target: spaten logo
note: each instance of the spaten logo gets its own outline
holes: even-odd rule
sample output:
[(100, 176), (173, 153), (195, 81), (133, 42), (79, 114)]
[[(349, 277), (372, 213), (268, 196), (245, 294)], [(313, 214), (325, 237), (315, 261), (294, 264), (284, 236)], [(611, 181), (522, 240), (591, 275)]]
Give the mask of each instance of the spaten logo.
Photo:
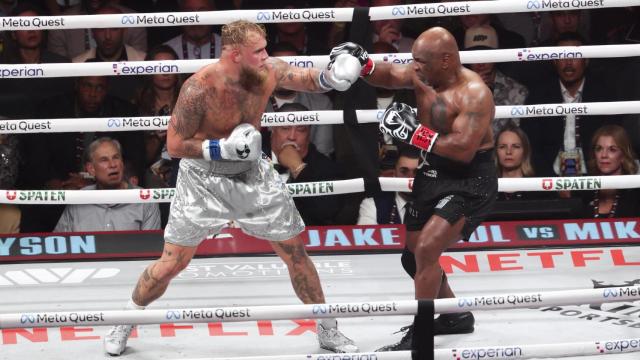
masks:
[(16, 199), (17, 195), (17, 193), (18, 192), (9, 190), (7, 191), (6, 192), (6, 198), (11, 201)]
[(150, 198), (151, 194), (151, 191), (148, 189), (142, 189), (141, 191), (140, 189), (139, 195), (142, 200), (146, 200)]

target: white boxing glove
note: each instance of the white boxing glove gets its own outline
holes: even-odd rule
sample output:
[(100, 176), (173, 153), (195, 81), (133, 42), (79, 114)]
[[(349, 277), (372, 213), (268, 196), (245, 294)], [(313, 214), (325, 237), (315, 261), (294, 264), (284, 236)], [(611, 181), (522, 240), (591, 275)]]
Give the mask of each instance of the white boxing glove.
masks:
[(328, 91), (334, 89), (340, 91), (346, 91), (351, 85), (357, 81), (360, 76), (362, 66), (357, 58), (349, 54), (338, 54), (319, 75), (319, 84), (323, 89)]
[(203, 141), (202, 145), (203, 157), (207, 160), (229, 160), (252, 161), (257, 160), (261, 155), (261, 148), (262, 142), (260, 132), (251, 125), (247, 123), (242, 123), (233, 129), (228, 138), (208, 140)]

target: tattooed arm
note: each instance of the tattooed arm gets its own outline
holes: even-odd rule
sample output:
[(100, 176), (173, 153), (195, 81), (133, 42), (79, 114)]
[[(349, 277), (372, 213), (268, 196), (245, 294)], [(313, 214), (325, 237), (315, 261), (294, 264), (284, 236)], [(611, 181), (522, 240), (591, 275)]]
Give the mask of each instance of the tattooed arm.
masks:
[(203, 158), (202, 143), (202, 139), (196, 139), (193, 137), (197, 132), (205, 115), (206, 110), (205, 93), (204, 86), (193, 75), (183, 84), (173, 112), (170, 121), (167, 133), (167, 150), (172, 157), (187, 158)]
[(320, 86), (319, 81), (320, 70), (315, 68), (303, 68), (292, 66), (280, 59), (276, 58), (269, 58), (269, 66), (273, 67), (277, 81), (277, 87), (291, 90), (309, 92), (325, 92), (327, 91)]
[[(454, 119), (449, 132), (440, 135), (435, 143), (432, 151), (436, 154), (459, 162), (468, 163), (472, 160), (476, 153), (487, 141), (491, 142), (492, 135), (490, 126), (495, 110), (492, 93), (483, 85), (474, 84), (467, 87), (465, 93), (460, 95), (461, 101), (458, 116)], [(430, 112), (432, 126), (437, 127), (444, 125), (446, 121), (446, 106), (442, 101), (438, 101), (440, 95), (436, 95), (436, 99), (432, 104)]]

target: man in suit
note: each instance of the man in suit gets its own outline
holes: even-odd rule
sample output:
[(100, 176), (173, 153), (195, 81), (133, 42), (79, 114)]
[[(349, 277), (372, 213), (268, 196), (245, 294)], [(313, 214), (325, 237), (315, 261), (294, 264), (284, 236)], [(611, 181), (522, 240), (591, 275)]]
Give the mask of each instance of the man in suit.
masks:
[[(587, 151), (591, 137), (597, 128), (606, 123), (619, 123), (617, 117), (584, 116), (584, 109), (575, 113), (557, 116), (521, 119), (521, 126), (531, 141), (534, 166), (540, 176), (578, 176), (586, 173), (585, 160), (584, 155)], [(589, 60), (581, 57), (576, 56), (552, 61), (555, 73), (547, 79), (542, 79), (531, 90), (526, 104), (571, 103), (596, 102), (613, 100), (604, 80), (595, 73), (590, 72), (588, 68)], [(579, 46), (586, 45), (585, 40), (577, 33), (563, 33), (557, 39), (555, 46)]]
[[(404, 215), (408, 201), (410, 201), (411, 192), (382, 192), (372, 197), (366, 198), (361, 202), (358, 221), (357, 225), (378, 224), (399, 224), (403, 223)], [(419, 152), (417, 148), (406, 146), (399, 146), (399, 152), (393, 170), (392, 177), (407, 178), (413, 179), (415, 177), (419, 160)]]

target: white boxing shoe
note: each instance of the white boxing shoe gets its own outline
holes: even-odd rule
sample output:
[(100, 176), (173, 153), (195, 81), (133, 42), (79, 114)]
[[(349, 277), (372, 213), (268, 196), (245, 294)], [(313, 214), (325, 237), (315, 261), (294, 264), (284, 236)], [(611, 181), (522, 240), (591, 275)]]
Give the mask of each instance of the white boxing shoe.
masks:
[(107, 353), (112, 356), (119, 356), (124, 352), (126, 347), (127, 341), (134, 327), (133, 325), (118, 325), (112, 327), (107, 334), (104, 339), (104, 348)]
[(327, 350), (337, 353), (356, 353), (360, 351), (353, 341), (340, 332), (337, 328), (326, 328), (319, 322), (317, 326), (318, 339), (320, 347)]

